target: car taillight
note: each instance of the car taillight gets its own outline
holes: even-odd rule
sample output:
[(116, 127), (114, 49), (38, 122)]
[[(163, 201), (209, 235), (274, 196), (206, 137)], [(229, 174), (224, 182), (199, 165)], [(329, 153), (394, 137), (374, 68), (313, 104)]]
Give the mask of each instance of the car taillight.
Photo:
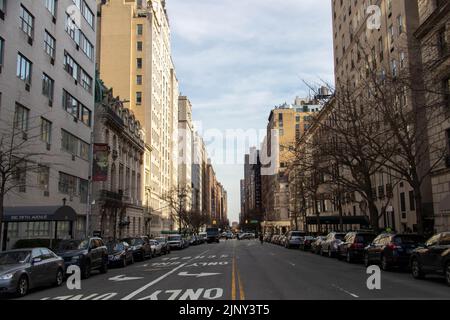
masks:
[(388, 248), (392, 250), (401, 249), (401, 246), (399, 246), (393, 243), (391, 243), (387, 245), (387, 249)]

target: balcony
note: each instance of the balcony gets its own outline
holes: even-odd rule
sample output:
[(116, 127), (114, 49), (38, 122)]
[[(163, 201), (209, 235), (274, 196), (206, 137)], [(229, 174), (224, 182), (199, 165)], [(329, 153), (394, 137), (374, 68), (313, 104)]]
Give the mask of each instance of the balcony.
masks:
[(120, 129), (124, 127), (125, 125), (123, 119), (118, 115), (114, 112), (114, 110), (107, 106), (106, 105), (103, 109), (102, 116), (113, 125), (117, 126)]

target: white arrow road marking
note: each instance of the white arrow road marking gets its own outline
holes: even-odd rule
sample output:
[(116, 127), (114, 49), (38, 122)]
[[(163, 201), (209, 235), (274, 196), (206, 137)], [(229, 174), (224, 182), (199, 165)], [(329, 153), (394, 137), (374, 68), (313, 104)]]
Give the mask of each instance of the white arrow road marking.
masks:
[(117, 276), (110, 278), (107, 280), (119, 282), (124, 281), (136, 280), (143, 279), (143, 277), (127, 277), (124, 275), (117, 275)]
[(207, 273), (193, 274), (189, 274), (186, 272), (181, 272), (177, 275), (181, 276), (194, 277), (198, 277), (196, 278), (211, 276), (219, 275), (222, 273)]
[[(185, 266), (187, 263), (183, 264), (182, 264), (165, 274), (151, 282), (144, 286), (138, 289), (121, 299), (122, 300), (129, 300), (131, 299), (140, 293), (144, 291), (155, 284), (161, 281), (167, 277), (174, 273)], [(203, 254), (205, 253), (209, 250), (204, 251), (206, 252), (200, 253)]]
[(333, 287), (351, 296), (355, 298), (359, 298), (359, 296), (344, 289), (334, 284), (332, 284), (332, 288)]

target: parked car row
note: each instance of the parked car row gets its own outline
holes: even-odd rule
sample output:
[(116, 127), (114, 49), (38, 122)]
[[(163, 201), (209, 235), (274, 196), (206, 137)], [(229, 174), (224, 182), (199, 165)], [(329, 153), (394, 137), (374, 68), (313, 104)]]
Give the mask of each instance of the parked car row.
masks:
[(105, 243), (103, 239), (97, 237), (93, 237), (81, 240), (62, 240), (54, 251), (47, 248), (35, 248), (11, 250), (0, 252), (0, 294), (12, 294), (20, 297), (26, 295), (31, 289), (53, 285), (58, 286), (62, 285), (70, 266), (74, 265), (80, 268), (82, 280), (91, 277), (92, 271), (97, 270), (101, 273), (107, 273), (109, 267), (117, 266), (124, 267), (137, 261), (141, 261), (161, 255), (169, 254), (171, 250), (170, 240), (163, 237), (154, 239), (144, 236), (111, 241)]
[(349, 263), (363, 262), (365, 266), (378, 265), (385, 271), (397, 268), (409, 269), (415, 279), (422, 279), (428, 274), (443, 275), (450, 287), (450, 232), (445, 232), (435, 235), (426, 241), (422, 236), (415, 234), (384, 233), (378, 234), (368, 231), (354, 231), (346, 233), (336, 232), (331, 232), (326, 236), (312, 237), (298, 231), (292, 231), (284, 235), (266, 235), (265, 241), (284, 246), (288, 248), (297, 247), (304, 251), (309, 251), (323, 256), (334, 257), (340, 260), (344, 260)]

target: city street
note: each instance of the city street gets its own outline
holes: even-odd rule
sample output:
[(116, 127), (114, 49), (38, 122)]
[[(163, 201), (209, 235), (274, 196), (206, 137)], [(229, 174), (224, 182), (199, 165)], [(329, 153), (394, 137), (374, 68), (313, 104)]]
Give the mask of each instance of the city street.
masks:
[(380, 299), (450, 299), (449, 289), (441, 278), (428, 277), (422, 281), (414, 280), (408, 272), (403, 271), (383, 272), (381, 276), (381, 290), (370, 291), (366, 285), (367, 278), (366, 269), (362, 264), (351, 264), (293, 249), (289, 250), (282, 247), (266, 243), (262, 245), (256, 240), (223, 240), (218, 244), (207, 244), (191, 247), (181, 251), (174, 251), (169, 255), (137, 263), (126, 268), (112, 268), (105, 275), (94, 273), (89, 279), (82, 281), (82, 290), (68, 290), (65, 284), (58, 288), (41, 289), (31, 293), (23, 299), (41, 300), (209, 300), (309, 300), (314, 299), (337, 300)]

